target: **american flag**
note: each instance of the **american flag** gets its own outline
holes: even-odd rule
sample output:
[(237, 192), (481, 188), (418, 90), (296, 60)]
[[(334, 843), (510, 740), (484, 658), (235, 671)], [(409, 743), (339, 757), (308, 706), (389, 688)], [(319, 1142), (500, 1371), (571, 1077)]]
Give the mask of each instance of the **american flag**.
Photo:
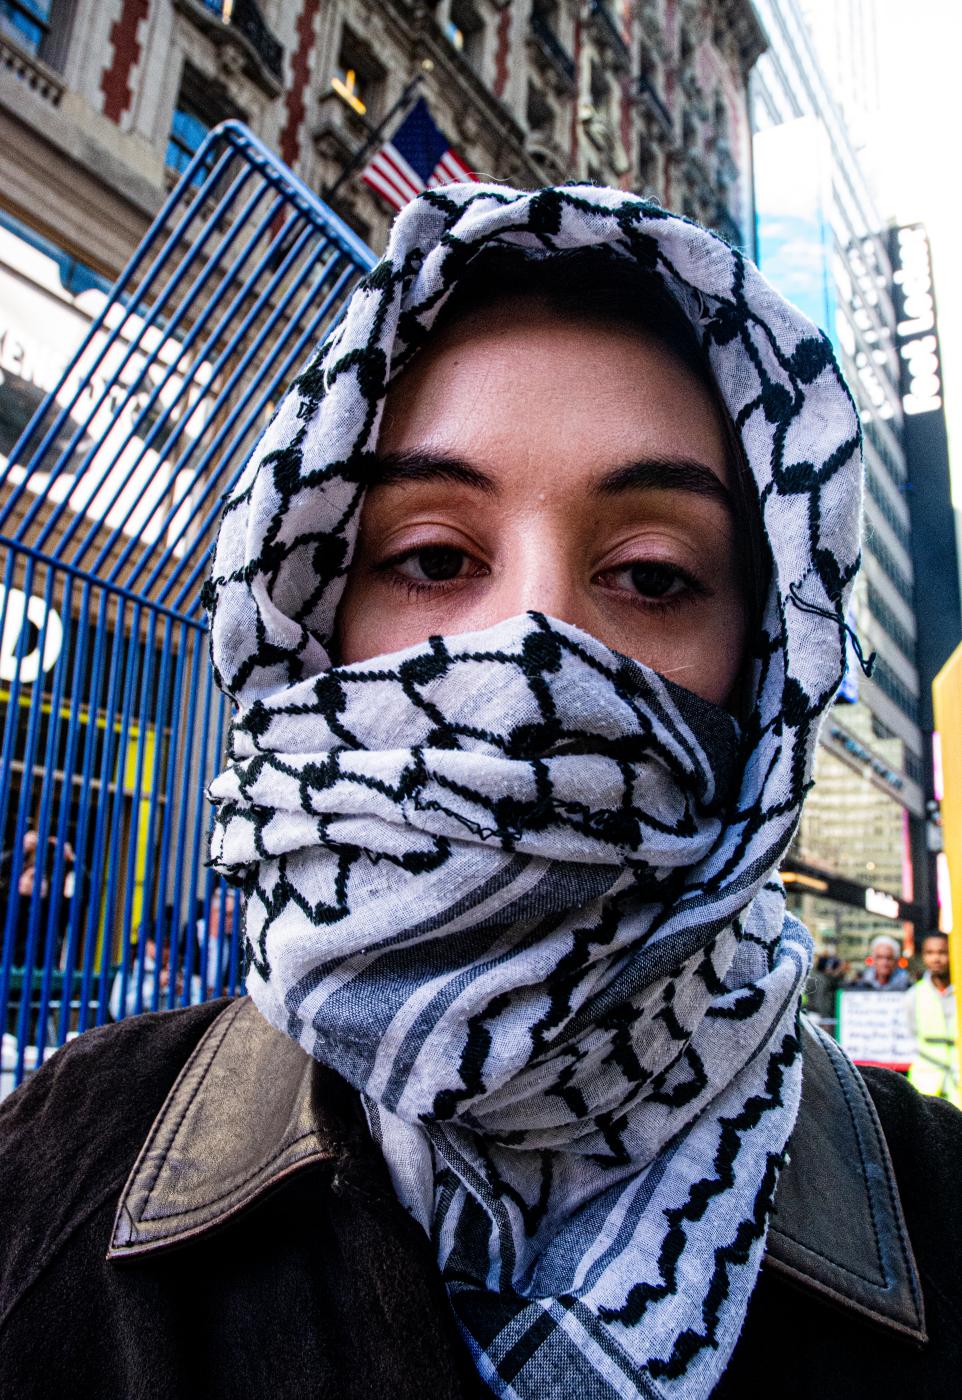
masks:
[(474, 181), (478, 179), (451, 146), (432, 118), (426, 99), (422, 97), (417, 101), (390, 140), (385, 143), (362, 172), (362, 178), (398, 211), (425, 189), (465, 181)]

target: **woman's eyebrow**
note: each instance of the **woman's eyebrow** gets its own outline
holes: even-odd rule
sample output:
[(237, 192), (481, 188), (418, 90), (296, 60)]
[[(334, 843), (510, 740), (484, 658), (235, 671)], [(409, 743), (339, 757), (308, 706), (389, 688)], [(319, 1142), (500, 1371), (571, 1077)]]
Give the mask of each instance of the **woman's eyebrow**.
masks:
[(693, 459), (656, 457), (651, 457), (611, 470), (595, 483), (594, 489), (601, 494), (610, 495), (637, 489), (681, 490), (713, 498), (732, 510), (733, 506), (732, 496), (720, 478), (707, 466)]
[(457, 457), (427, 450), (413, 449), (377, 456), (367, 482), (370, 487), (403, 482), (417, 482), (446, 481), (468, 486), (489, 495), (498, 495), (499, 489), (497, 481), (482, 470)]
[[(599, 494), (614, 495), (632, 490), (680, 490), (712, 498), (733, 510), (732, 497), (720, 478), (708, 467), (694, 459), (650, 457), (610, 470), (592, 485), (592, 489)], [(500, 488), (496, 479), (478, 467), (457, 456), (425, 449), (411, 449), (377, 456), (368, 478), (369, 487), (400, 483), (418, 483), (445, 481), (467, 486), (491, 496), (498, 496)]]

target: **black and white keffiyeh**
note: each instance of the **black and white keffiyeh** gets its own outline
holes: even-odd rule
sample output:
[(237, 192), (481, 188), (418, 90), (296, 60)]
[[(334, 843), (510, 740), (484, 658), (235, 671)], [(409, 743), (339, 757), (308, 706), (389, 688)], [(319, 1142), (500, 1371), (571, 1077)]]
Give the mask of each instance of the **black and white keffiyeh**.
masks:
[[(216, 680), (237, 702), (228, 769), (214, 781), (213, 865), (245, 888), (249, 992), (265, 1017), (359, 1089), (400, 1198), (429, 1232), (456, 1317), (484, 1382), (500, 1397), (708, 1397), (734, 1348), (760, 1264), (771, 1203), (800, 1098), (797, 1009), (811, 954), (808, 933), (787, 914), (775, 870), (793, 834), (812, 769), (818, 726), (844, 672), (844, 603), (859, 560), (860, 450), (857, 417), (825, 338), (770, 288), (755, 268), (715, 235), (628, 194), (584, 185), (527, 193), (476, 183), (423, 194), (397, 218), (386, 256), (355, 293), (344, 318), (285, 400), (228, 501), (207, 589)], [(388, 383), (421, 342), (473, 254), (498, 242), (534, 257), (598, 245), (659, 275), (698, 332), (749, 462), (771, 557), (771, 583), (754, 662), (754, 706), (740, 729), (728, 715), (567, 624), (533, 613), (358, 664), (331, 666), (329, 649)]]

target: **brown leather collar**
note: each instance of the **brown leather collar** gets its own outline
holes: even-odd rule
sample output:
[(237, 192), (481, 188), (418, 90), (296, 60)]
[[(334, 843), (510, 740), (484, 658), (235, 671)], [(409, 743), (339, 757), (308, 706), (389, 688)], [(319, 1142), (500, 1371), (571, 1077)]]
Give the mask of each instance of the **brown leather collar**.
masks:
[(107, 1259), (139, 1255), (190, 1240), (234, 1217), (282, 1179), (313, 1163), (341, 1155), (343, 1134), (316, 1112), (312, 1094), (313, 1062), (296, 1043), (271, 1028), (247, 997), (230, 1003), (209, 1027), (185, 1065), (154, 1122), (121, 1195)]
[(839, 1305), (919, 1343), (927, 1340), (920, 1283), (906, 1228), (894, 1172), (879, 1119), (862, 1077), (832, 1039), (803, 1016), (803, 1080), (801, 1108), (789, 1146), (789, 1162), (781, 1175), (766, 1246), (764, 1266)]
[[(317, 1089), (318, 1067), (295, 1043), (271, 1028), (247, 998), (232, 1002), (211, 1025), (183, 1069), (153, 1125), (122, 1193), (107, 1258), (116, 1261), (181, 1244), (227, 1222), (288, 1176), (312, 1164), (340, 1157), (352, 1129), (335, 1115)], [(839, 1306), (919, 1343), (926, 1340), (921, 1292), (891, 1163), (876, 1112), (862, 1079), (831, 1040), (804, 1019), (804, 1065), (802, 1106), (790, 1146), (790, 1162), (781, 1175), (764, 1265)]]

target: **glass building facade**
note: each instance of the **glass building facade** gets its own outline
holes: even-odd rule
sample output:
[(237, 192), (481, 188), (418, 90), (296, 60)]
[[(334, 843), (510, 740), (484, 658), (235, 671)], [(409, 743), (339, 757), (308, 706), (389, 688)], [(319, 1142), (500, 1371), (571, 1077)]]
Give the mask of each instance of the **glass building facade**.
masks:
[[(892, 274), (886, 235), (865, 173), (852, 145), (852, 121), (835, 97), (844, 75), (826, 72), (816, 41), (822, 30), (818, 0), (757, 0), (756, 8), (771, 43), (752, 75), (752, 110), (755, 133), (759, 261), (764, 273), (828, 332), (863, 419), (865, 464), (864, 561), (849, 614), (865, 649), (878, 655), (871, 680), (852, 664), (841, 696), (826, 724), (816, 763), (815, 782), (787, 867), (790, 902), (811, 927), (818, 944), (857, 959), (880, 930), (902, 937), (907, 951), (928, 922), (929, 890), (925, 855), (926, 747), (920, 723), (920, 679), (916, 661), (916, 605)], [(846, 23), (862, 25), (862, 39), (850, 47), (864, 70), (874, 50), (872, 10), (850, 5)], [(856, 86), (860, 100), (872, 103), (871, 72), (860, 71)]]

